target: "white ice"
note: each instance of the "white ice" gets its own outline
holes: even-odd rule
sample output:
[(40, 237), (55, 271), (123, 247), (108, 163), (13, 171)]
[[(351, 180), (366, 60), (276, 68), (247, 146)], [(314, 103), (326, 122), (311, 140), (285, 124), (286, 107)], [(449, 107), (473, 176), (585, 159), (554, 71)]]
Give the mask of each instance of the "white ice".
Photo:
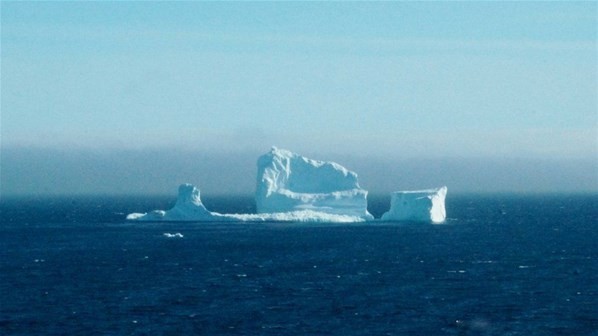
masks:
[(179, 187), (179, 192), (176, 204), (171, 210), (155, 210), (148, 213), (132, 213), (127, 216), (127, 220), (156, 222), (161, 221), (184, 221), (207, 222), (266, 222), (324, 222), (339, 223), (360, 222), (364, 221), (363, 217), (328, 213), (311, 210), (299, 210), (286, 212), (253, 214), (223, 214), (208, 211), (200, 200), (200, 190), (190, 184), (184, 184)]
[(362, 218), (364, 220), (370, 220), (374, 218), (367, 210), (367, 191), (359, 187), (357, 174), (336, 163), (313, 160), (285, 150), (273, 147), (270, 152), (258, 158), (258, 166), (256, 196), (257, 213), (276, 213), (309, 210), (313, 212)]
[[(199, 189), (189, 183), (179, 186), (177, 202), (171, 210), (156, 210), (146, 213), (132, 213), (127, 216), (127, 220), (142, 221), (251, 222), (275, 221), (288, 222), (333, 222), (342, 223), (372, 221), (373, 217), (367, 210), (367, 191), (359, 187), (357, 174), (336, 163), (309, 159), (289, 151), (273, 147), (271, 151), (258, 159), (258, 169), (256, 195), (257, 214), (224, 214), (208, 211), (201, 201)], [(382, 221), (416, 221), (442, 223), (446, 219), (445, 202), (447, 187), (435, 189), (414, 191), (402, 191), (391, 193), (391, 209), (382, 216)]]
[(383, 214), (381, 220), (386, 221), (419, 221), (436, 223), (440, 223), (444, 222), (446, 218), (445, 201), (447, 191), (447, 187), (445, 186), (437, 189), (433, 189), (413, 191), (399, 191), (391, 193), (391, 206), (389, 211)]
[(183, 234), (179, 233), (163, 233), (163, 237), (164, 236), (168, 238), (182, 238), (184, 237)]

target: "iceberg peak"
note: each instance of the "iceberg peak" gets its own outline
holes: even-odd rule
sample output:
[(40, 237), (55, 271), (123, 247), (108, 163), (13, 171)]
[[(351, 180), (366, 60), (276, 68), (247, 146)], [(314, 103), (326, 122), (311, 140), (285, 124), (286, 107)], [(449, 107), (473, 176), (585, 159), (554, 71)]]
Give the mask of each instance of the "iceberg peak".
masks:
[(179, 186), (178, 192), (177, 205), (190, 204), (197, 206), (203, 206), (202, 202), (200, 198), (200, 192), (193, 184), (186, 183)]
[(271, 151), (259, 157), (257, 163), (258, 169), (256, 193), (256, 205), (258, 213), (266, 213), (287, 212), (301, 210), (311, 210), (330, 214), (356, 216), (369, 220), (374, 218), (367, 211), (367, 191), (360, 188), (358, 181), (357, 174), (336, 163), (310, 159), (287, 150), (272, 147)]

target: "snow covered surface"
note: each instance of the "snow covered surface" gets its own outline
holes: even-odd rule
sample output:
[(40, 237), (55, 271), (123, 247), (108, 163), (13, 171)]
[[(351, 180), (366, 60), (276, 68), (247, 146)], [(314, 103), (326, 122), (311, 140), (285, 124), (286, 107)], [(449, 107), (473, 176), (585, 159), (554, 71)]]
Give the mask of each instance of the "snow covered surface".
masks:
[(420, 221), (436, 223), (440, 223), (444, 222), (446, 218), (445, 201), (447, 191), (447, 187), (446, 186), (436, 189), (413, 191), (400, 191), (391, 193), (391, 206), (389, 211), (383, 214), (381, 220), (386, 221)]
[(208, 211), (200, 200), (200, 190), (190, 184), (184, 184), (179, 187), (179, 191), (177, 201), (173, 208), (169, 210), (155, 210), (148, 213), (132, 213), (127, 216), (127, 220), (156, 222), (163, 221), (183, 221), (206, 222), (262, 222), (266, 221), (297, 222), (319, 222), (342, 223), (361, 222), (366, 220), (363, 217), (328, 213), (311, 210), (301, 210), (285, 212), (256, 214), (223, 214)]
[(362, 218), (364, 220), (372, 220), (373, 216), (367, 211), (367, 191), (359, 187), (357, 174), (336, 163), (309, 159), (289, 151), (273, 147), (270, 152), (258, 158), (258, 166), (256, 196), (257, 213), (283, 213), (308, 210), (313, 212)]

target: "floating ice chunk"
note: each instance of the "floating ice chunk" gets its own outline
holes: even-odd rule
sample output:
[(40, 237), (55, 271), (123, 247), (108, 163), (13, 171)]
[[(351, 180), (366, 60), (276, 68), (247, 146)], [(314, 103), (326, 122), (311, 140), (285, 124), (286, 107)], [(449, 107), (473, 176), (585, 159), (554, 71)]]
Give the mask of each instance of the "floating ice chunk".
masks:
[(391, 193), (391, 206), (389, 211), (383, 214), (381, 220), (386, 221), (422, 221), (436, 223), (440, 223), (444, 222), (446, 218), (445, 201), (447, 191), (447, 187), (446, 186), (436, 189), (413, 191), (400, 191)]
[(134, 221), (139, 220), (143, 218), (148, 214), (146, 213), (131, 213), (126, 216), (126, 220)]
[(361, 188), (358, 183), (357, 174), (348, 170), (337, 163), (313, 160), (285, 150), (273, 147), (270, 152), (260, 157), (257, 163), (258, 167), (256, 195), (256, 204), (258, 213), (283, 213), (301, 210), (308, 210), (324, 213), (362, 218), (364, 220), (370, 220), (374, 218), (367, 212), (367, 191)]
[(168, 238), (182, 238), (184, 237), (183, 234), (179, 233), (163, 233), (163, 237), (164, 236)]

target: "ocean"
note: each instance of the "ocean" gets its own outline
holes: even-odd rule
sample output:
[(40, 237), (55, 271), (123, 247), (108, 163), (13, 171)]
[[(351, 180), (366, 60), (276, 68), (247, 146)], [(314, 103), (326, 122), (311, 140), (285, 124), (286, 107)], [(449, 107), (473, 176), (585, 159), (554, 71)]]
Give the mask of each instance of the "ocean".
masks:
[[(337, 224), (260, 223), (243, 224), (225, 223), (129, 223), (124, 220), (127, 213), (171, 208), (175, 197), (114, 197), (96, 196), (29, 198), (1, 198), (0, 207), (0, 335), (10, 335), (598, 335), (598, 195), (449, 195), (447, 199), (447, 224), (440, 225), (409, 223)], [(203, 202), (210, 210), (230, 213), (255, 211), (252, 197), (206, 197)], [(370, 210), (377, 218), (388, 208), (389, 197), (370, 196)]]

